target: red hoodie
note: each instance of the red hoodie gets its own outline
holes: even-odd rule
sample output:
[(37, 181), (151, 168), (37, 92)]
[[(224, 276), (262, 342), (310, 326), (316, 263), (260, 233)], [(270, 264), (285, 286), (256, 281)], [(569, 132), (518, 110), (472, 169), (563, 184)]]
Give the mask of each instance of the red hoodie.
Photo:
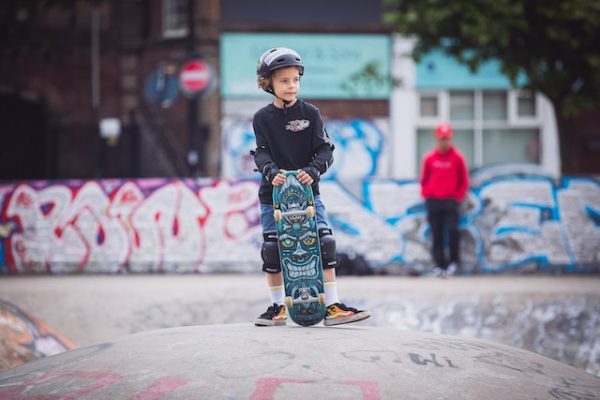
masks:
[(430, 198), (441, 199), (454, 199), (460, 202), (464, 198), (469, 185), (467, 169), (466, 163), (462, 154), (458, 150), (451, 146), (446, 153), (441, 153), (437, 148), (427, 153), (423, 161), (423, 165), (421, 175), (421, 194), (426, 199)]

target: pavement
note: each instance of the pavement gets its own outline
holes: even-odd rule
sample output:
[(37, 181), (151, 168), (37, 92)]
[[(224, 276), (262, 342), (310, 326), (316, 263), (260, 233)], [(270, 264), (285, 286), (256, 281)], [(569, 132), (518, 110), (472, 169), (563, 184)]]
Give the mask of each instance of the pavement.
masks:
[[(14, 304), (32, 314), (80, 346), (92, 344), (147, 330), (194, 325), (242, 323), (251, 322), (266, 309), (269, 300), (264, 277), (258, 274), (238, 275), (158, 275), (87, 275), (5, 276), (0, 278), (0, 299)], [(505, 300), (503, 306), (511, 306), (517, 301), (528, 303), (528, 307), (551, 301), (560, 301), (563, 305), (572, 299), (588, 303), (585, 307), (600, 316), (600, 300), (600, 276), (504, 276), (476, 276), (451, 278), (378, 276), (366, 277), (338, 276), (338, 292), (341, 299), (351, 306), (368, 308), (374, 316), (365, 323), (370, 325), (436, 331), (438, 327), (432, 325), (425, 329), (424, 322), (411, 321), (411, 312), (418, 314), (423, 311), (441, 313), (458, 304), (484, 309), (488, 300), (493, 299), (491, 307)], [(423, 310), (427, 306), (433, 306), (436, 310)]]

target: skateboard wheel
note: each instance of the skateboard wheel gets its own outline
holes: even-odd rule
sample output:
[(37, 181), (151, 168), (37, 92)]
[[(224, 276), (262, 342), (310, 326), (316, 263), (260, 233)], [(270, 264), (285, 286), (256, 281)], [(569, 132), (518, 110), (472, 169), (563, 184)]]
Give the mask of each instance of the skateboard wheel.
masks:
[(291, 308), (293, 304), (293, 300), (292, 297), (288, 296), (284, 298), (284, 304), (285, 304), (287, 308)]
[(306, 213), (309, 218), (313, 218), (315, 215), (315, 210), (313, 206), (308, 206), (306, 209)]
[(281, 210), (278, 209), (274, 211), (274, 217), (275, 221), (280, 221), (282, 217), (281, 216)]
[(326, 304), (326, 298), (325, 293), (319, 293), (318, 298), (319, 304), (324, 305)]

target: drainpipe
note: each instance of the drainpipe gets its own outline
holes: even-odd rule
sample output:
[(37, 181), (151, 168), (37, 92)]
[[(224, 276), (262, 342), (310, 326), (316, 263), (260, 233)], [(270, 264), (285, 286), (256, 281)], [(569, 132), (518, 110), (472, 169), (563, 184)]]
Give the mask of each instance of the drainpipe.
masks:
[[(90, 29), (91, 43), (90, 49), (91, 63), (91, 93), (92, 115), (92, 127), (99, 130), (100, 100), (100, 9), (94, 1), (91, 6), (91, 25)], [(102, 177), (105, 160), (105, 152), (104, 143), (101, 142), (96, 155), (95, 175), (98, 178)], [(99, 131), (95, 141), (99, 141)]]

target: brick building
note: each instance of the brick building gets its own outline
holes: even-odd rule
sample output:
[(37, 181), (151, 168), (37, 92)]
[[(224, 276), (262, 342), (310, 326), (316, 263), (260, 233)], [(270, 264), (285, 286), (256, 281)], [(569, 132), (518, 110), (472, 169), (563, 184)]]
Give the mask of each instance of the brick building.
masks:
[[(0, 4), (0, 116), (2, 136), (0, 163), (0, 180), (110, 177), (249, 176), (252, 167), (246, 149), (252, 146), (251, 114), (270, 99), (256, 88), (252, 71), (257, 57), (269, 47), (283, 45), (296, 46), (305, 57), (307, 72), (303, 78), (302, 97), (319, 106), (331, 132), (340, 142), (334, 172), (336, 178), (413, 178), (418, 172), (421, 154), (430, 144), (429, 131), (438, 120), (456, 118), (457, 137), (474, 167), (499, 162), (531, 162), (556, 173), (560, 168), (552, 107), (541, 95), (532, 96), (513, 89), (495, 71), (482, 87), (480, 77), (434, 53), (418, 64), (406, 57), (409, 40), (397, 37), (381, 23), (383, 2), (358, 0), (306, 0), (291, 7), (276, 0), (143, 0), (63, 1), (46, 10), (44, 3), (9, 0)], [(573, 124), (573, 133), (580, 137), (581, 173), (600, 173), (598, 111), (585, 114)], [(196, 99), (187, 98), (178, 87), (178, 73), (187, 60), (200, 58), (214, 70), (211, 88)], [(118, 140), (102, 138), (101, 122), (117, 122)], [(353, 77), (361, 75), (369, 84), (363, 87), (342, 87)], [(450, 71), (454, 74), (444, 79), (436, 71)], [(395, 85), (391, 75), (401, 84)]]
[[(199, 56), (219, 74), (219, 40), (221, 32), (263, 31), (381, 32), (379, 3), (333, 1), (315, 18), (313, 11), (319, 2), (311, 1), (290, 21), (287, 10), (274, 1), (249, 2), (234, 0), (123, 0), (106, 0), (97, 4), (86, 1), (45, 9), (43, 5), (27, 4), (11, 1), (0, 6), (2, 21), (9, 21), (0, 51), (0, 115), (3, 125), (4, 150), (0, 162), (0, 180), (142, 176), (216, 176), (220, 174), (221, 106), (219, 89), (204, 94), (194, 102), (172, 87), (183, 62)], [(388, 100), (362, 102), (324, 100), (317, 103), (329, 115), (388, 115)], [(117, 141), (107, 140), (101, 136), (100, 122), (106, 119), (118, 120), (121, 133)], [(196, 165), (190, 153), (195, 150), (198, 155)]]
[[(21, 6), (18, 1), (5, 2), (0, 8), (0, 15), (4, 21), (11, 21), (10, 26), (5, 25), (0, 54), (0, 113), (4, 142), (1, 160), (0, 179), (71, 178), (146, 176), (185, 176), (218, 174), (218, 160), (200, 156), (196, 165), (187, 161), (190, 150), (208, 154), (205, 149), (218, 143), (219, 129), (219, 104), (216, 90), (193, 103), (176, 90), (174, 98), (163, 99), (147, 94), (159, 92), (158, 97), (165, 95), (151, 78), (155, 74), (176, 83), (178, 70), (186, 60), (198, 56), (218, 70), (219, 1), (134, 0), (108, 1), (93, 3), (85, 1), (47, 9), (33, 1)], [(100, 122), (107, 118), (119, 120), (121, 135), (115, 143), (100, 136)], [(198, 123), (194, 124), (189, 120), (195, 111)]]

